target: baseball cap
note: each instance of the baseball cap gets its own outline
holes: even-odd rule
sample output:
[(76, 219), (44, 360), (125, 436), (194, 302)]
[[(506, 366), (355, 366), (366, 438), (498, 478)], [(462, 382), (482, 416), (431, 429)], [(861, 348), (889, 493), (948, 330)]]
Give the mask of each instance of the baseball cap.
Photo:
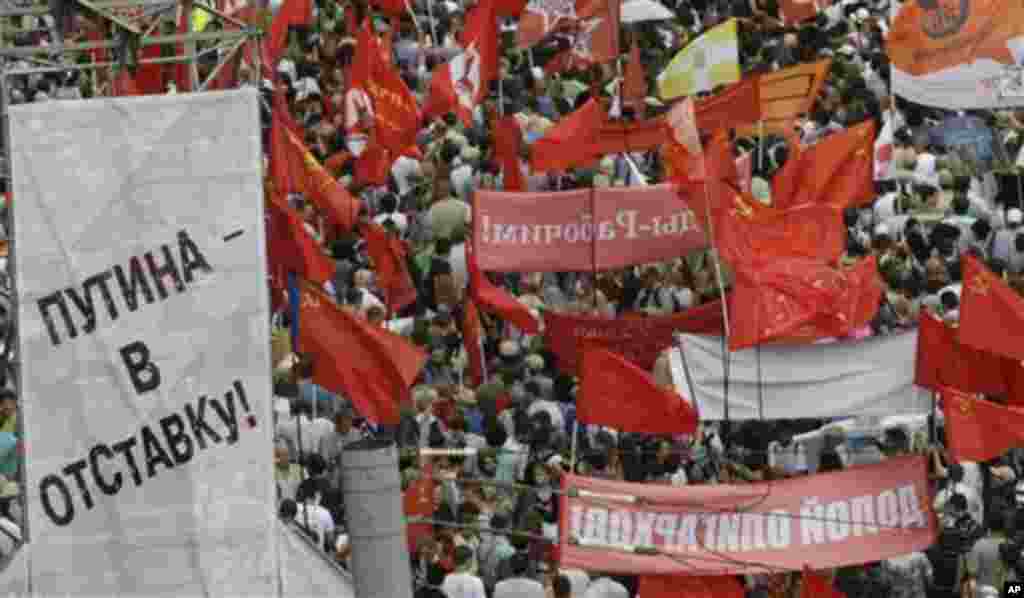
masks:
[(1016, 208), (1011, 208), (1007, 214), (1007, 222), (1013, 224), (1021, 224), (1024, 219), (1024, 214), (1020, 209)]

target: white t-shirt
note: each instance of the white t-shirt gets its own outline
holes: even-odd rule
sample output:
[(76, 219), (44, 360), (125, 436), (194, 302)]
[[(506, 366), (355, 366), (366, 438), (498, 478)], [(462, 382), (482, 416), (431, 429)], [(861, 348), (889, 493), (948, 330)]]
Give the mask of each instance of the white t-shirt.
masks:
[(441, 588), (447, 598), (486, 598), (486, 593), (484, 585), (480, 578), (474, 575), (466, 573), (453, 573), (446, 576)]
[(941, 512), (945, 506), (952, 494), (957, 493), (964, 495), (967, 503), (967, 513), (980, 525), (984, 525), (984, 506), (979, 494), (971, 487), (961, 482), (954, 485), (952, 488), (948, 487), (941, 490), (937, 493), (933, 503), (933, 509), (937, 512)]
[(545, 598), (546, 594), (543, 585), (534, 580), (525, 578), (510, 578), (496, 584), (494, 594), (494, 598)]
[(299, 503), (297, 506), (297, 512), (294, 521), (301, 526), (307, 526), (310, 531), (317, 535), (318, 540), (318, 544), (322, 544), (325, 537), (335, 532), (335, 523), (329, 511), (323, 507), (312, 503)]

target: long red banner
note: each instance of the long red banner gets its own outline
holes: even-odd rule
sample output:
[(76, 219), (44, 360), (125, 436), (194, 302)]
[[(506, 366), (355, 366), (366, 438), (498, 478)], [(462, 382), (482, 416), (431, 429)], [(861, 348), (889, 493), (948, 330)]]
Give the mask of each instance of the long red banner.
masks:
[(550, 193), (511, 193), (488, 191), (476, 192), (474, 200), (474, 251), (480, 270), (507, 272), (586, 271), (611, 269), (674, 258), (707, 246), (706, 238), (694, 214), (672, 184), (654, 186), (592, 189)]
[(581, 341), (591, 342), (621, 355), (639, 367), (650, 371), (662, 351), (672, 345), (675, 333), (722, 335), (724, 330), (721, 301), (713, 301), (670, 316), (645, 317), (609, 318), (562, 313), (548, 311), (544, 313), (545, 331), (545, 343), (558, 357), (559, 368), (564, 372), (576, 372), (579, 364)]
[(781, 481), (742, 485), (705, 485), (678, 487), (608, 481), (569, 475), (563, 479), (560, 530), (560, 567), (636, 575), (737, 575), (801, 570), (804, 566), (825, 569), (881, 560), (925, 549), (934, 542), (938, 530), (928, 496), (926, 458), (917, 456), (890, 459), (878, 464)]

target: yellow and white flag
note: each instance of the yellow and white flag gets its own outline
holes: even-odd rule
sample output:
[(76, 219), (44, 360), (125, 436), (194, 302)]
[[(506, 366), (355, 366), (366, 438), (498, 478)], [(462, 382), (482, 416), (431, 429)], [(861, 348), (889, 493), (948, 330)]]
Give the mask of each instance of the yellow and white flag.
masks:
[(659, 95), (665, 100), (712, 90), (717, 86), (730, 84), (739, 81), (741, 76), (739, 57), (738, 28), (736, 19), (732, 19), (709, 30), (694, 40), (680, 51), (657, 78)]

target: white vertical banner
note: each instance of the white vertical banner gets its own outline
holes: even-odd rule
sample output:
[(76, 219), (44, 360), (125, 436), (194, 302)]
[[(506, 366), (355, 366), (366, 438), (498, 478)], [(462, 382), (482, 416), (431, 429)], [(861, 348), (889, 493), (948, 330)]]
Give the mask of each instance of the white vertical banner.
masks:
[(278, 594), (272, 451), (270, 364), (258, 94), (251, 90), (30, 104), (10, 108), (15, 235), (26, 471), (26, 488), (31, 587), (35, 596), (270, 596)]

